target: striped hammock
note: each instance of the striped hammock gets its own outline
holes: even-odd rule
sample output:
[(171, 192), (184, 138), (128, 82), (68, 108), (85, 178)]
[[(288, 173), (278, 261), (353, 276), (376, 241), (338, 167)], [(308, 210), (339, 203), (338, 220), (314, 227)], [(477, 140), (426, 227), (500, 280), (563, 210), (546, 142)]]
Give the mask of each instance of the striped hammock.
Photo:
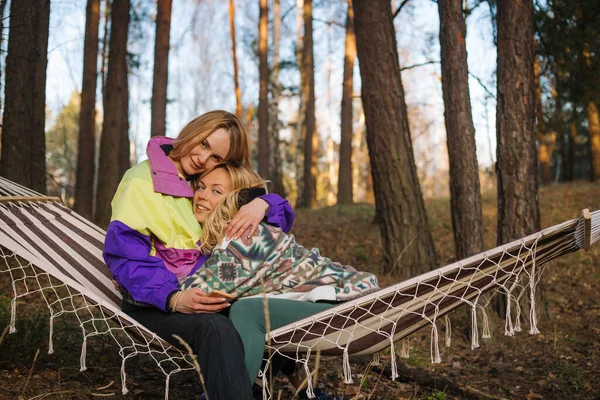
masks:
[[(268, 398), (267, 372), (274, 356), (281, 355), (303, 364), (307, 372), (310, 355), (318, 351), (323, 355), (342, 355), (345, 383), (352, 382), (349, 355), (373, 354), (391, 346), (392, 379), (397, 377), (395, 343), (427, 325), (431, 327), (431, 346), (432, 362), (440, 362), (437, 321), (443, 320), (449, 324), (446, 314), (464, 304), (470, 307), (472, 316), (472, 348), (479, 347), (478, 309), (483, 319), (482, 337), (488, 337), (487, 317), (482, 312), (485, 292), (501, 289), (508, 299), (505, 333), (511, 335), (520, 330), (520, 297), (528, 291), (532, 303), (544, 263), (561, 255), (589, 247), (600, 238), (600, 211), (591, 213), (584, 209), (581, 217), (546, 229), (522, 239), (438, 269), (280, 328), (267, 335), (265, 366), (261, 374), (264, 385), (264, 398)], [(169, 380), (172, 375), (183, 370), (193, 370), (193, 365), (186, 355), (120, 311), (120, 297), (113, 287), (110, 273), (102, 258), (104, 231), (61, 204), (59, 199), (45, 196), (0, 177), (0, 258), (0, 276), (10, 278), (1, 287), (12, 286), (10, 333), (16, 332), (17, 307), (25, 296), (36, 294), (42, 296), (50, 313), (49, 353), (53, 352), (53, 326), (55, 319), (65, 315), (75, 316), (83, 336), (80, 362), (82, 371), (86, 369), (86, 353), (88, 338), (101, 335), (109, 336), (119, 345), (119, 354), (122, 358), (121, 370), (122, 392), (127, 393), (125, 368), (127, 360), (141, 354), (151, 357), (166, 377), (165, 398), (168, 398)], [(537, 334), (535, 309), (532, 305), (529, 313), (530, 333)], [(311, 374), (307, 373), (309, 380), (308, 395), (312, 392)], [(450, 328), (447, 324), (445, 331), (448, 346)]]

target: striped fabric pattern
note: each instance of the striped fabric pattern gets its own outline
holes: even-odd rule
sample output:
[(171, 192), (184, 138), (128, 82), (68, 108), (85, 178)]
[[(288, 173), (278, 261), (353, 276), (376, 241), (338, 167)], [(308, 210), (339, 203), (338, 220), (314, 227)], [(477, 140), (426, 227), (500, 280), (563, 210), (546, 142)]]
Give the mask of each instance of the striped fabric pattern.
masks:
[[(153, 358), (168, 380), (172, 374), (185, 370), (193, 370), (193, 366), (183, 353), (120, 311), (121, 297), (113, 286), (110, 271), (104, 262), (102, 255), (105, 232), (101, 229), (58, 202), (43, 201), (45, 196), (0, 177), (0, 255), (4, 260), (0, 265), (0, 277), (8, 276), (13, 289), (11, 307), (10, 333), (16, 332), (15, 322), (19, 300), (29, 295), (38, 294), (42, 296), (50, 312), (49, 353), (53, 352), (54, 346), (52, 338), (54, 320), (64, 314), (69, 314), (76, 318), (82, 330), (84, 342), (81, 351), (81, 371), (86, 369), (87, 338), (99, 335), (110, 335), (119, 346), (119, 353), (122, 357), (122, 390), (126, 393), (125, 364), (128, 359), (143, 353)], [(11, 200), (17, 197), (28, 197), (27, 201)]]

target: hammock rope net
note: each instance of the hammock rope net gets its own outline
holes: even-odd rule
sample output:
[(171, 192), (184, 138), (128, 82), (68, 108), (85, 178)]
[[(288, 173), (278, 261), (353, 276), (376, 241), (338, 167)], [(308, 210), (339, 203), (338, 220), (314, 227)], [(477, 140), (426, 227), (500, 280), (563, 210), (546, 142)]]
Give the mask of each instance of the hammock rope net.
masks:
[[(535, 290), (547, 261), (580, 249), (589, 249), (590, 245), (600, 239), (600, 211), (590, 213), (585, 209), (580, 217), (543, 230), (527, 237), (482, 253), (348, 302), (270, 332), (267, 336), (264, 368), (259, 375), (263, 381), (264, 398), (270, 398), (267, 381), (268, 371), (274, 356), (286, 357), (302, 364), (308, 375), (308, 395), (312, 396), (312, 383), (308, 364), (311, 354), (341, 356), (345, 383), (353, 382), (348, 356), (373, 354), (390, 347), (392, 378), (396, 379), (396, 348), (400, 347), (400, 356), (408, 356), (408, 345), (403, 339), (425, 326), (431, 327), (431, 362), (440, 362), (438, 322), (445, 324), (443, 341), (448, 347), (451, 343), (449, 313), (464, 304), (471, 309), (472, 348), (479, 347), (479, 331), (482, 338), (491, 337), (485, 307), (491, 298), (485, 294), (501, 291), (507, 298), (505, 334), (512, 335), (521, 330), (520, 316), (523, 312), (519, 299), (528, 294), (531, 304), (528, 314), (530, 335), (538, 333), (535, 311)], [(127, 393), (125, 368), (127, 360), (141, 354), (151, 357), (166, 377), (165, 398), (168, 398), (169, 379), (174, 373), (195, 368), (188, 356), (139, 324), (120, 311), (120, 296), (113, 287), (110, 272), (102, 258), (104, 231), (57, 201), (0, 177), (0, 273), (3, 280), (7, 277), (12, 291), (10, 333), (15, 333), (18, 308), (25, 297), (36, 294), (43, 298), (50, 314), (49, 353), (54, 351), (53, 334), (54, 321), (64, 315), (74, 316), (81, 329), (83, 340), (80, 359), (81, 369), (85, 371), (88, 339), (101, 335), (110, 336), (118, 346), (122, 360), (121, 369), (122, 392)]]

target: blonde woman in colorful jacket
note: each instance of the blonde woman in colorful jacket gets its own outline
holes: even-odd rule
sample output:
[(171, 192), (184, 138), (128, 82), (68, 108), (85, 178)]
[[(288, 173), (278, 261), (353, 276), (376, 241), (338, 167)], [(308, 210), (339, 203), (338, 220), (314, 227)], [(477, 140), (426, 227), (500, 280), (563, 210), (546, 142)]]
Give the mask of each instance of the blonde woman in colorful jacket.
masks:
[[(244, 352), (242, 343), (236, 330), (226, 315), (229, 303), (219, 298), (210, 297), (196, 287), (179, 293), (180, 282), (199, 269), (208, 257), (195, 248), (203, 233), (192, 212), (191, 200), (195, 194), (189, 183), (194, 177), (222, 161), (231, 161), (249, 166), (249, 154), (247, 136), (239, 120), (233, 114), (223, 111), (211, 111), (193, 120), (182, 130), (177, 139), (157, 137), (151, 139), (147, 148), (148, 159), (127, 171), (116, 192), (112, 202), (113, 215), (107, 232), (104, 250), (104, 258), (120, 288), (123, 298), (123, 310), (148, 328), (175, 345), (180, 345), (172, 336), (178, 335), (188, 342), (197, 355), (207, 388), (208, 397), (212, 399), (242, 399), (251, 398), (249, 379), (243, 362)], [(288, 231), (293, 223), (293, 212), (287, 201), (276, 195), (270, 194), (256, 199), (246, 205), (230, 222), (226, 233), (231, 237), (253, 234), (262, 220)]]

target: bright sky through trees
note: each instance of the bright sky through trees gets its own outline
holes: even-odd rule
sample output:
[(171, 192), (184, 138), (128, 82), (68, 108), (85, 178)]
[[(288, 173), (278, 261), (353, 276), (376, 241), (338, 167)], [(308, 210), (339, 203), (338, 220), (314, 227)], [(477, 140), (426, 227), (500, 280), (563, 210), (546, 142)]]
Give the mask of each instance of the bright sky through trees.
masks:
[[(227, 10), (227, 2), (215, 0), (175, 0), (173, 4), (167, 116), (167, 133), (173, 137), (189, 119), (210, 109), (221, 108), (234, 111), (235, 107)], [(345, 2), (330, 0), (318, 2), (314, 11), (315, 65), (317, 125), (319, 133), (323, 139), (331, 132), (334, 141), (340, 141), (340, 109), (345, 11)], [(69, 102), (72, 92), (81, 90), (82, 57), (86, 2), (82, 0), (56, 0), (52, 2), (48, 62), (47, 103), (51, 116), (46, 125), (51, 126), (60, 109)], [(471, 98), (480, 166), (489, 166), (495, 158), (495, 100), (474, 77), (478, 77), (494, 96), (496, 53), (493, 43), (491, 19), (488, 7), (480, 6), (467, 19), (467, 42)], [(403, 75), (412, 127), (416, 161), (420, 163), (419, 154), (427, 154), (436, 161), (431, 168), (445, 166), (447, 162), (439, 63), (404, 70)], [(131, 24), (129, 51), (139, 57), (139, 66), (130, 73), (130, 137), (136, 140), (138, 159), (144, 159), (145, 145), (150, 136), (150, 106), (154, 35), (153, 16), (156, 11), (153, 0), (133, 0), (132, 7), (142, 20)], [(436, 3), (424, 0), (413, 0), (405, 7), (395, 21), (401, 67), (405, 67), (439, 60), (439, 22)], [(258, 102), (258, 62), (251, 49), (257, 35), (258, 1), (236, 0), (236, 17), (241, 89), (244, 107)], [(293, 61), (296, 29), (295, 1), (282, 0), (282, 14), (287, 11), (282, 28), (281, 59)], [(281, 116), (284, 120), (294, 120), (298, 102), (293, 98), (280, 102)], [(299, 73), (294, 69), (281, 71), (283, 85), (297, 85)], [(360, 76), (355, 66), (355, 92), (360, 92)], [(330, 27), (324, 22), (332, 19), (341, 23)], [(102, 96), (97, 96), (99, 110)], [(328, 98), (328, 75), (331, 93)], [(331, 73), (327, 73), (330, 61)]]

